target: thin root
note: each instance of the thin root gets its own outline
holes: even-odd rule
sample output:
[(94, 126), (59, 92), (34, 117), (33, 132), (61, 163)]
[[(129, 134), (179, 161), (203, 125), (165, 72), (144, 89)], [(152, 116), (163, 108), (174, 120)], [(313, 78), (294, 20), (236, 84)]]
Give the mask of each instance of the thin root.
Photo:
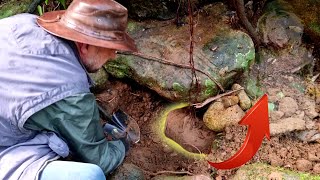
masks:
[(203, 102), (202, 103), (198, 103), (192, 104), (195, 108), (201, 108), (208, 104), (209, 103), (218, 99), (225, 96), (232, 94), (236, 92), (245, 89), (243, 88), (239, 88), (241, 89), (234, 90), (221, 94), (215, 96), (207, 99)]
[(188, 171), (183, 171), (179, 172), (175, 171), (160, 171), (155, 173), (144, 170), (145, 173), (150, 175), (153, 176), (157, 176), (163, 174), (182, 174), (182, 175), (186, 174), (191, 176), (195, 175), (194, 174)]
[[(192, 69), (194, 67), (192, 67), (188, 65), (180, 64), (168, 61), (168, 60), (151, 56), (150, 55), (146, 55), (138, 52), (116, 52), (119, 54), (128, 55), (132, 55), (140, 57), (151, 60), (164, 64), (165, 64), (182, 68), (188, 69)], [(197, 71), (205, 75), (213, 81), (223, 92), (225, 91), (221, 84), (215, 79), (212, 77), (207, 73), (201, 70), (194, 68), (195, 71)]]

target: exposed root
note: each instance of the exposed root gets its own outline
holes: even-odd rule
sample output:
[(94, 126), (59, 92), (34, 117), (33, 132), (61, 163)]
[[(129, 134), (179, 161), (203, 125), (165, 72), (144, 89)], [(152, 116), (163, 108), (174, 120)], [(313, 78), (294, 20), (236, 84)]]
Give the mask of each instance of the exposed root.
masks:
[(143, 171), (147, 174), (153, 176), (157, 176), (163, 174), (174, 174), (183, 175), (187, 174), (188, 175), (193, 176), (194, 174), (188, 171), (180, 171), (182, 172), (174, 171), (160, 171), (155, 173), (144, 170)]
[(249, 21), (246, 15), (245, 10), (244, 0), (235, 0), (236, 10), (239, 18), (241, 22), (252, 38), (254, 42), (256, 47), (259, 47), (261, 45), (261, 41), (258, 34), (255, 30), (251, 23)]
[(195, 145), (188, 143), (183, 143), (186, 145), (190, 145), (191, 146), (197, 150), (199, 154), (203, 154), (202, 153), (199, 148), (198, 149)]
[(221, 94), (218, 95), (207, 99), (203, 102), (202, 103), (198, 103), (192, 104), (195, 108), (201, 108), (208, 104), (209, 103), (218, 99), (224, 96), (226, 96), (232, 94), (236, 92), (245, 89), (243, 88), (239, 88), (241, 89), (234, 90)]

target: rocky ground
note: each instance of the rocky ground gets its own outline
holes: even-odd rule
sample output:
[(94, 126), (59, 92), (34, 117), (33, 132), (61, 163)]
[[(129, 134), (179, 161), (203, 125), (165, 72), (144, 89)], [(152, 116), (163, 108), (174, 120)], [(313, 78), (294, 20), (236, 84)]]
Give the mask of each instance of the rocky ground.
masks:
[[(271, 141), (264, 140), (260, 150), (248, 164), (250, 164), (258, 162), (268, 164), (275, 167), (281, 167), (298, 172), (305, 172), (315, 175), (320, 173), (319, 165), (320, 161), (319, 143), (320, 121), (315, 111), (315, 104), (311, 97), (304, 92), (300, 91), (299, 86), (292, 86), (284, 81), (300, 83), (302, 88), (303, 82), (298, 76), (292, 75), (274, 79), (272, 77), (266, 78), (263, 82), (269, 96), (269, 102), (271, 107), (270, 118)], [(141, 138), (140, 142), (132, 146), (130, 152), (124, 162), (135, 165), (138, 172), (142, 172), (137, 179), (149, 179), (163, 175), (192, 175), (202, 174), (213, 179), (230, 179), (234, 177), (238, 169), (228, 170), (217, 170), (209, 166), (205, 160), (197, 160), (183, 156), (167, 145), (162, 143), (161, 139), (153, 129), (153, 125), (158, 118), (160, 113), (171, 102), (168, 102), (153, 92), (132, 82), (115, 80), (111, 79), (109, 89), (98, 94), (97, 99), (100, 104), (111, 109), (121, 108), (137, 121), (141, 129)], [(225, 128), (223, 132), (211, 134), (213, 138), (212, 152), (209, 156), (211, 160), (222, 161), (227, 159), (231, 156), (241, 147), (247, 132), (247, 127), (236, 125), (232, 125)], [(193, 128), (199, 128), (196, 124)]]

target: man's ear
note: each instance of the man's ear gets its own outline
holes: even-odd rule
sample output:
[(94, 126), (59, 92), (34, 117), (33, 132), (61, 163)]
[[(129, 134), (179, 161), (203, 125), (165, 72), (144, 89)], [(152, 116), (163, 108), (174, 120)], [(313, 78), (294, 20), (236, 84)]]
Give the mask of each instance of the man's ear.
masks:
[(81, 57), (85, 56), (89, 53), (88, 52), (89, 45), (87, 44), (76, 42), (76, 45), (79, 53)]

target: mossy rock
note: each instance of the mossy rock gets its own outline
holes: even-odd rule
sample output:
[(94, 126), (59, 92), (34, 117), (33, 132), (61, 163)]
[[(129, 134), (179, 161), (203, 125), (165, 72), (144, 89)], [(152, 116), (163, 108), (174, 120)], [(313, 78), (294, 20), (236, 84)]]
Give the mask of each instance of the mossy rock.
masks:
[(107, 72), (102, 68), (97, 71), (98, 72), (93, 73), (89, 73), (89, 75), (94, 82), (94, 84), (92, 88), (90, 89), (93, 90), (94, 92), (98, 92), (103, 90), (106, 89), (109, 82), (108, 79), (109, 76)]
[(146, 179), (144, 174), (142, 170), (140, 168), (133, 164), (128, 163), (124, 163), (109, 177), (106, 179), (117, 180), (142, 180)]
[(258, 179), (265, 180), (272, 179), (293, 180), (320, 180), (320, 176), (318, 175), (313, 175), (306, 173), (292, 171), (281, 168), (271, 166), (266, 164), (258, 163), (253, 163), (255, 164), (246, 165), (240, 168), (232, 179), (235, 180), (239, 180)]
[[(222, 21), (227, 11), (226, 6), (221, 3), (217, 3), (203, 8), (206, 10), (200, 11), (198, 16), (197, 29), (193, 37), (198, 41), (193, 49), (194, 75), (190, 68), (184, 66), (190, 66), (190, 31), (188, 26), (177, 27), (175, 24), (156, 21), (149, 21), (144, 24), (136, 22), (133, 25), (134, 32), (132, 35), (135, 39), (141, 55), (119, 55), (116, 60), (108, 62), (105, 66), (108, 73), (118, 78), (130, 78), (142, 85), (148, 87), (167, 99), (171, 101), (200, 102), (221, 92), (217, 82), (226, 90), (247, 70), (253, 62), (255, 57), (255, 52), (254, 45), (250, 36), (241, 31), (234, 30), (228, 25)], [(172, 63), (183, 65), (182, 66), (159, 62), (159, 59), (165, 60)], [(195, 79), (194, 74), (196, 74), (197, 80)], [(150, 29), (142, 27), (152, 27)]]
[(304, 32), (313, 42), (319, 45), (320, 45), (320, 0), (292, 0), (288, 1), (280, 0), (276, 0), (269, 3), (268, 4), (266, 9), (267, 11), (274, 10), (279, 11), (277, 12), (285, 11), (295, 13), (302, 21), (305, 27)]

